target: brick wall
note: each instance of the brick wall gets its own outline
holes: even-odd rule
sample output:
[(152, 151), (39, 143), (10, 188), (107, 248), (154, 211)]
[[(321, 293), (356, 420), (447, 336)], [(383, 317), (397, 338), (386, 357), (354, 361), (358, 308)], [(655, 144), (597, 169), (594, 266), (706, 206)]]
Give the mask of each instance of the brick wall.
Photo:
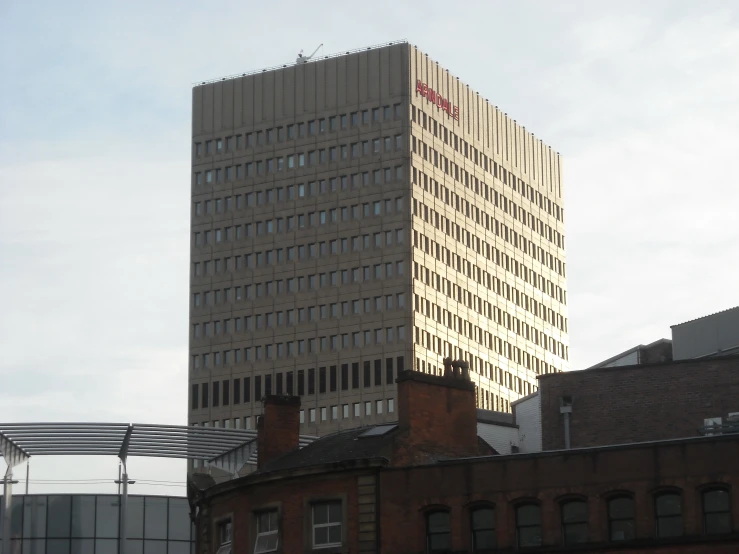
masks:
[(697, 436), (705, 418), (719, 416), (725, 418), (728, 412), (739, 411), (739, 356), (708, 360), (672, 362), (664, 364), (585, 370), (546, 375), (540, 377), (543, 448), (547, 450), (564, 448), (563, 416), (559, 412), (560, 396), (573, 396), (573, 402), (570, 426), (572, 448)]

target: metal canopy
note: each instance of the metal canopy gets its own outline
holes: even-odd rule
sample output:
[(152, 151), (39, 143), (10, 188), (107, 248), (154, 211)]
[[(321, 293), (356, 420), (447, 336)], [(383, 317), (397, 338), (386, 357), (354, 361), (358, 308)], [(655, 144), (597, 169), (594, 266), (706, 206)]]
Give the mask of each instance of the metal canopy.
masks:
[(124, 460), (130, 456), (199, 459), (212, 460), (249, 443), (256, 442), (256, 431), (250, 430), (187, 426), (144, 424), (101, 423), (55, 422), (51, 423), (0, 423), (0, 453), (11, 466), (18, 465), (31, 456), (52, 455), (114, 455)]

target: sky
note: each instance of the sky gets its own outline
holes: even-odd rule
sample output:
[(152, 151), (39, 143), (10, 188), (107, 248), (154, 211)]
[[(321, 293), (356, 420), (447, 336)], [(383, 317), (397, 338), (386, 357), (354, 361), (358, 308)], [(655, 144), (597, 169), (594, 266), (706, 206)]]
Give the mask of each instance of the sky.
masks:
[[(564, 170), (571, 369), (582, 369), (636, 345), (671, 336), (669, 326), (738, 305), (739, 183), (734, 173), (739, 140), (739, 5), (734, 1), (468, 1), (462, 4), (378, 0), (369, 4), (329, 0), (315, 3), (219, 1), (59, 1), (0, 2), (0, 289), (3, 293), (0, 338), (0, 421), (93, 421), (186, 423), (191, 92), (194, 82), (291, 62), (302, 48), (308, 53), (322, 42), (324, 55), (406, 38), (563, 155)], [(116, 458), (36, 458), (30, 464), (30, 492), (115, 492)], [(184, 494), (184, 462), (133, 458), (129, 463), (130, 476), (162, 483), (133, 485), (131, 493)], [(23, 492), (26, 466), (16, 468)], [(74, 479), (100, 479), (100, 483), (57, 482)]]

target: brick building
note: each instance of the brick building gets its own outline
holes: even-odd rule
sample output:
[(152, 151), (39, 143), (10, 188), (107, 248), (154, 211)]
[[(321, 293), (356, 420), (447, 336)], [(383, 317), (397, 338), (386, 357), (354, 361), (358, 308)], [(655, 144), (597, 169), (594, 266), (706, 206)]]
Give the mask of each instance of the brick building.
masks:
[(250, 475), (216, 485), (204, 475), (196, 475), (188, 488), (197, 528), (197, 554), (282, 552), (360, 553), (491, 552), (655, 552), (727, 553), (739, 551), (739, 435), (720, 435), (525, 454), (499, 455), (476, 434), (475, 390), (462, 363), (441, 377), (406, 370), (398, 378), (398, 422), (337, 432), (298, 450), (297, 439), (299, 402), (291, 398), (267, 397), (259, 428), (260, 467)]

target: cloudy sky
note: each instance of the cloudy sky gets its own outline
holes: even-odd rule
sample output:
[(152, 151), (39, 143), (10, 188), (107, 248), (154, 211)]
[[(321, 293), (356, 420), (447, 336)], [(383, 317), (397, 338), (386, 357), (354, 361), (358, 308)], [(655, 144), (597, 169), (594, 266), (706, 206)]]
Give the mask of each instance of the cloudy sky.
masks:
[[(190, 118), (191, 84), (197, 81), (293, 61), (300, 48), (309, 52), (322, 41), (325, 54), (407, 38), (564, 155), (567, 253), (572, 369), (584, 368), (632, 346), (670, 336), (670, 325), (738, 305), (739, 181), (734, 173), (739, 145), (739, 6), (735, 1), (469, 1), (464, 3), (389, 1), (362, 3), (342, 1), (301, 2), (81, 1), (0, 2), (0, 288), (3, 292), (0, 343), (0, 421), (82, 420), (186, 423), (186, 404)], [(33, 459), (30, 491), (113, 491), (113, 485), (55, 485), (43, 480), (92, 478), (111, 479), (118, 473), (116, 459)], [(133, 459), (129, 469), (136, 478), (180, 482), (185, 469), (182, 463)], [(184, 494), (184, 487), (137, 486), (134, 492)]]

